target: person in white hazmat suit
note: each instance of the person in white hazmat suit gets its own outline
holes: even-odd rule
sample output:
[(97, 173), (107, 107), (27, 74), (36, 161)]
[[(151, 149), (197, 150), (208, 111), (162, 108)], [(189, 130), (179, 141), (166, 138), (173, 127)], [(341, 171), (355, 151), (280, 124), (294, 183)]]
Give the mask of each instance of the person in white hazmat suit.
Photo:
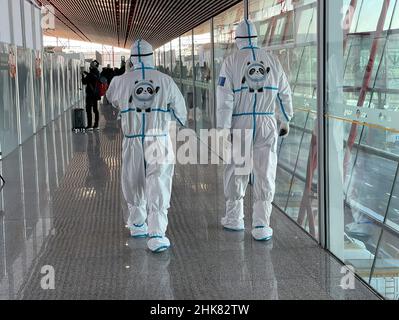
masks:
[[(154, 252), (161, 252), (167, 250), (170, 246), (170, 242), (166, 235), (174, 169), (174, 165), (171, 156), (174, 160), (172, 143), (169, 134), (169, 123), (176, 119), (183, 127), (186, 122), (187, 112), (184, 98), (172, 78), (155, 70), (153, 63), (153, 50), (151, 45), (143, 40), (138, 40), (133, 44), (131, 52), (131, 61), (132, 69), (112, 81), (107, 92), (107, 99), (120, 110), (124, 138), (123, 142), (122, 187), (123, 193), (129, 209), (128, 227), (133, 238), (144, 238), (149, 237), (148, 248)], [(154, 150), (157, 150), (156, 158), (152, 159)]]
[[(289, 123), (293, 116), (292, 96), (290, 87), (285, 73), (278, 59), (264, 49), (257, 47), (257, 32), (254, 24), (250, 21), (245, 20), (238, 25), (236, 32), (236, 43), (239, 50), (224, 61), (221, 70), (217, 90), (217, 129), (231, 129), (233, 141), (235, 139), (234, 128), (250, 133), (250, 139), (241, 139), (242, 149), (250, 146), (252, 160), (250, 166), (253, 179), (254, 193), (252, 234), (254, 239), (260, 241), (269, 241), (273, 235), (273, 231), (270, 225), (270, 220), (275, 192), (275, 185), (277, 165), (277, 146), (279, 134), (283, 138), (289, 135)], [(226, 165), (224, 179), (226, 203), (226, 214), (222, 221), (223, 228), (233, 231), (244, 231), (244, 199), (247, 187), (249, 183), (250, 174), (242, 175), (238, 173), (239, 165), (235, 163), (233, 156), (231, 164)], [(277, 118), (282, 122), (279, 129)]]

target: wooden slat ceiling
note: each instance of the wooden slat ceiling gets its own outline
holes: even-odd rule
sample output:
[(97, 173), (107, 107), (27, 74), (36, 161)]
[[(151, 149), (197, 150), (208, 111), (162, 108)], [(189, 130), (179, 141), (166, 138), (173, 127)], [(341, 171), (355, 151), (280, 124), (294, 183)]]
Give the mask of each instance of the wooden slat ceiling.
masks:
[(213, 16), (242, 1), (243, 0), (40, 0), (36, 0), (41, 5), (53, 5), (55, 9), (56, 21), (56, 29), (44, 31), (47, 35), (105, 44), (120, 47), (129, 48), (134, 40), (138, 38), (146, 39), (156, 48), (190, 30)]

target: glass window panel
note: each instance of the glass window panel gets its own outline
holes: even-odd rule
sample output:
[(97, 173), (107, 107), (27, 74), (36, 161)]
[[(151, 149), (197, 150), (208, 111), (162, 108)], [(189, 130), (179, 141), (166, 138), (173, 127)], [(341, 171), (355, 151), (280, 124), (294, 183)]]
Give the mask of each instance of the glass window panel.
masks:
[[(345, 87), (361, 87), (364, 77), (364, 72), (369, 60), (371, 45), (371, 40), (369, 37), (357, 36), (351, 36), (349, 43), (348, 49), (346, 53), (346, 62), (344, 71), (345, 81)], [(347, 93), (349, 97), (354, 91), (349, 91)], [(357, 93), (356, 91), (354, 95), (356, 97)]]
[(343, 262), (354, 267), (356, 272), (364, 281), (369, 282), (372, 267), (378, 242), (381, 232), (381, 228), (373, 222), (371, 221), (367, 223), (361, 224), (354, 222), (353, 217), (353, 212), (348, 208), (345, 209), (345, 223), (346, 223), (344, 239), (344, 244), (345, 248)]
[(165, 50), (163, 45), (160, 49), (160, 65), (162, 68), (162, 70), (164, 70), (165, 62), (165, 57), (164, 52)]
[(300, 66), (300, 61), (302, 56), (303, 50), (303, 48), (299, 47), (291, 49), (282, 49), (278, 52), (278, 56), (283, 67), (287, 75), (289, 82), (295, 84), (297, 79), (298, 73)]
[(23, 3), (23, 7), (20, 8), (23, 10), (24, 17), (23, 26), (24, 24), (25, 42), (25, 46), (30, 49), (34, 49), (34, 28), (32, 28), (33, 23), (32, 10), (32, 5), (30, 2), (24, 1)]
[(302, 176), (306, 176), (309, 158), (310, 147), (311, 147), (312, 134), (306, 133), (305, 133), (303, 137), (303, 138), (300, 151), (298, 156), (296, 172)]
[(397, 234), (391, 234), (387, 232), (384, 232), (381, 240), (376, 259), (374, 271), (370, 283), (378, 292), (386, 298), (392, 300), (399, 300), (399, 275), (398, 271), (399, 261), (399, 239)]
[[(318, 237), (318, 219), (317, 210), (318, 206), (317, 199), (317, 172), (315, 164), (311, 167), (310, 165), (314, 160), (310, 152), (311, 148), (316, 146), (316, 141), (312, 141), (312, 132), (308, 127), (314, 127), (315, 120), (313, 113), (306, 113), (302, 112), (302, 116), (297, 116), (298, 120), (293, 119), (292, 128), (300, 128), (297, 133), (294, 130), (286, 140), (293, 139), (297, 140), (291, 146), (291, 169), (295, 177), (289, 195), (289, 200), (286, 209), (287, 214), (314, 237)], [(280, 164), (286, 164), (283, 154), (280, 154), (279, 161)], [(306, 120), (302, 121), (305, 115)], [(306, 126), (306, 131), (304, 131)]]
[(23, 24), (22, 17), (21, 12), (22, 14), (21, 2), (19, 1), (12, 1), (8, 0), (11, 6), (11, 10), (12, 22), (13, 23), (12, 28), (13, 28), (14, 44), (18, 46), (22, 46), (23, 44), (23, 31), (22, 33)]
[(66, 86), (66, 73), (65, 58), (62, 56), (59, 57), (60, 63), (60, 86), (61, 84), (60, 93), (60, 100), (61, 106), (60, 104), (61, 112), (61, 113), (67, 109), (66, 96), (67, 87)]
[(387, 215), (386, 224), (395, 229), (399, 232), (399, 181), (397, 176), (395, 186), (391, 195), (391, 198), (389, 208)]
[(52, 115), (53, 117), (52, 121), (60, 115), (60, 103), (61, 105), (60, 96), (60, 66), (58, 58), (58, 56), (54, 55), (52, 55), (52, 60), (53, 58), (52, 64), (52, 68), (53, 76), (52, 74), (53, 84), (53, 113)]
[(397, 6), (393, 15), (391, 28), (392, 30), (399, 29), (399, 6)]
[(316, 39), (317, 30), (316, 29), (317, 27), (316, 8), (307, 8), (309, 9), (304, 9), (299, 12), (296, 24), (297, 31), (296, 36), (296, 43), (305, 43), (309, 41), (315, 41)]
[(214, 97), (212, 67), (213, 65), (212, 58), (211, 21), (205, 23), (194, 29), (194, 68), (195, 90), (195, 96), (194, 103), (195, 109), (196, 127), (197, 131), (201, 129), (206, 129), (214, 127), (214, 119), (215, 115), (214, 108)]
[(64, 109), (65, 111), (70, 107), (69, 100), (68, 96), (69, 97), (68, 72), (68, 58), (66, 58), (65, 57), (63, 66), (64, 76), (64, 91), (63, 89), (64, 97)]
[(18, 77), (19, 99), (20, 111), (21, 133), (21, 142), (23, 142), (33, 135), (34, 129), (34, 121), (33, 96), (33, 89), (32, 58), (30, 49), (19, 48), (17, 50)]
[(35, 120), (36, 126), (35, 130), (36, 132), (43, 127), (44, 117), (42, 105), (42, 73), (43, 75), (42, 68), (42, 56), (41, 52), (32, 51), (33, 69), (33, 74), (34, 82), (33, 80), (34, 94), (34, 101), (35, 115), (36, 119)]
[(158, 71), (163, 72), (163, 74), (165, 70), (164, 69), (164, 48), (163, 46), (158, 49), (159, 54), (159, 58)]
[(38, 50), (42, 50), (43, 44), (43, 34), (41, 22), (42, 21), (42, 17), (41, 8), (38, 8), (34, 7), (34, 11), (35, 27), (35, 49)]
[[(383, 7), (385, 0), (373, 0), (375, 1), (361, 0), (357, 5), (355, 14), (357, 18), (355, 23), (352, 25), (351, 32), (361, 33), (362, 32), (367, 32), (376, 31), (378, 23)], [(392, 17), (393, 9), (396, 1), (391, 1), (390, 5), (385, 13), (385, 29), (388, 28)]]
[(293, 182), (292, 182), (287, 205), (286, 208), (286, 213), (303, 228), (314, 237), (317, 238), (318, 236), (318, 216), (317, 189), (316, 185), (311, 185), (309, 191), (306, 185), (306, 179), (299, 175), (295, 175)]
[(279, 166), (277, 170), (276, 187), (276, 192), (274, 202), (280, 209), (284, 211), (285, 209), (289, 191), (291, 183), (292, 177), (292, 173), (290, 173), (286, 170), (280, 167)]
[(7, 43), (11, 43), (11, 22), (10, 20), (11, 16), (10, 14), (8, 0), (0, 0), (0, 6), (2, 9), (0, 12), (0, 42)]
[[(376, 61), (378, 67), (375, 78), (370, 86), (372, 89), (370, 94), (371, 100), (369, 104), (370, 108), (394, 111), (399, 111), (399, 34), (391, 34), (386, 41), (384, 54), (380, 57), (379, 55)], [(399, 124), (393, 123), (388, 125), (393, 126), (399, 130)]]
[[(0, 43), (0, 93), (1, 91), (0, 100), (0, 152), (4, 158), (7, 155), (18, 146), (18, 135), (16, 99), (17, 91), (16, 78), (10, 74), (10, 70), (9, 63), (10, 59), (16, 60), (16, 48), (12, 46)], [(16, 76), (15, 73), (12, 74)]]
[(191, 129), (195, 129), (194, 104), (194, 97), (193, 74), (193, 42), (192, 31), (180, 36), (181, 46), (181, 52), (182, 66), (181, 70), (182, 76), (182, 93), (185, 98), (188, 111), (188, 125)]
[(67, 73), (67, 87), (68, 91), (67, 96), (67, 101), (68, 105), (67, 106), (68, 108), (72, 106), (74, 102), (73, 98), (74, 92), (73, 94), (73, 90), (72, 65), (72, 59), (67, 59), (67, 65), (66, 63)]
[(238, 24), (243, 20), (244, 16), (244, 9), (243, 2), (241, 2), (231, 8), (216, 16), (213, 19), (214, 31), (213, 29), (214, 37), (214, 75), (215, 79), (219, 78), (220, 71), (223, 63), (226, 58), (234, 53), (238, 50), (235, 40), (235, 31)]
[[(294, 116), (289, 137), (281, 142), (279, 152), (279, 166), (287, 171), (284, 179), (278, 178), (277, 185), (285, 180), (286, 187), (281, 187), (279, 192), (286, 192), (283, 198), (281, 194), (274, 201), (289, 215), (297, 222), (301, 205), (306, 204), (305, 208), (309, 211), (309, 215), (304, 215), (313, 218), (300, 220), (299, 224), (314, 236), (318, 236), (317, 224), (318, 219), (317, 200), (317, 143), (312, 143), (312, 134), (316, 129), (317, 91), (317, 45), (316, 41), (317, 29), (317, 1), (292, 1), (283, 2), (260, 0), (249, 0), (249, 17), (257, 26), (260, 33), (260, 43), (266, 47), (270, 44), (270, 49), (279, 59), (285, 71), (293, 92)], [(289, 195), (288, 207), (279, 203), (281, 198), (288, 199)], [(294, 44), (290, 48), (286, 44), (290, 42)], [(293, 175), (295, 176), (294, 185), (291, 184)], [(308, 172), (308, 165), (312, 168)]]
[(380, 156), (374, 155), (367, 151), (360, 150), (356, 156), (356, 163), (351, 175), (346, 200), (353, 209), (354, 211), (361, 212), (367, 219), (370, 217), (383, 222), (385, 215), (392, 187), (397, 164), (394, 161), (388, 160)]
[(294, 94), (297, 101), (301, 101), (300, 106), (305, 106), (309, 109), (316, 111), (317, 109), (316, 101), (317, 95), (317, 49), (314, 45), (309, 47), (305, 47), (302, 51), (298, 68), (296, 79), (292, 89), (293, 89)]
[(193, 42), (192, 31), (191, 31), (181, 36), (181, 45), (182, 67), (182, 78), (185, 79), (193, 79)]
[(289, 136), (285, 139), (282, 142), (281, 148), (279, 156), (279, 162), (287, 166), (290, 170), (294, 171), (296, 165), (300, 144), (302, 139), (303, 131), (303, 127), (298, 127), (294, 124), (292, 124)]
[(161, 46), (159, 49), (158, 47), (158, 59), (157, 66), (158, 68), (162, 66), (162, 60), (163, 50)]
[(181, 68), (180, 53), (180, 41), (178, 37), (177, 39), (175, 39), (171, 42), (172, 50), (172, 75), (175, 81), (180, 85)]
[(316, 123), (318, 120), (317, 116), (317, 112), (315, 111), (309, 111), (309, 119), (306, 124), (306, 128), (307, 130), (313, 132), (314, 134), (317, 127), (317, 123)]
[[(359, 103), (359, 91), (363, 85), (365, 77), (365, 70), (369, 63), (372, 43), (373, 39), (369, 37), (359, 36), (357, 41), (352, 41), (349, 49), (347, 61), (345, 65), (345, 93), (346, 103), (351, 106), (357, 106)], [(386, 39), (383, 38), (378, 40), (377, 52), (373, 58), (374, 62), (370, 77), (369, 88), (377, 84), (381, 85), (381, 80), (378, 84), (376, 77), (378, 72), (381, 76), (384, 71), (382, 61), (383, 63), (387, 45), (385, 46)], [(369, 92), (364, 102), (363, 106), (369, 108), (375, 108), (376, 106), (371, 103), (371, 93)]]
[[(374, 265), (374, 274), (370, 284), (386, 296), (384, 272), (390, 276), (390, 272), (399, 268), (399, 264), (395, 257), (395, 247), (399, 238), (397, 234), (389, 233), (392, 238), (388, 239), (388, 232), (384, 231), (377, 257), (376, 252), (382, 230), (388, 226), (397, 231), (398, 214), (397, 189), (395, 178), (398, 167), (397, 123), (389, 123), (388, 111), (392, 115), (398, 108), (398, 99), (395, 89), (397, 88), (396, 59), (398, 48), (398, 36), (394, 33), (375, 33), (379, 19), (385, 18), (385, 30), (393, 21), (393, 7), (397, 1), (390, 1), (387, 10), (383, 10), (383, 4), (389, 1), (358, 1), (348, 38), (344, 33), (337, 32), (336, 25), (342, 21), (342, 1), (327, 1), (328, 16), (326, 25), (328, 29), (327, 36), (327, 101), (328, 111), (327, 130), (328, 142), (327, 147), (328, 197), (330, 250), (343, 261), (354, 266), (357, 273), (368, 282)], [(347, 7), (349, 1), (343, 1)], [(359, 110), (358, 105), (364, 106)]]
[(165, 66), (164, 64), (165, 69), (165, 73), (170, 76), (172, 75), (172, 58), (171, 43), (167, 43), (164, 47), (165, 61)]
[(282, 17), (282, 18), (277, 19), (275, 23), (275, 28), (273, 36), (272, 34), (272, 39), (271, 44), (273, 45), (281, 43), (284, 33), (286, 22), (286, 17)]
[(213, 18), (214, 30), (214, 70), (215, 78), (218, 78), (220, 73), (221, 67), (225, 59), (236, 51), (238, 50), (235, 41), (235, 30), (237, 26), (244, 16), (244, 7), (242, 3), (240, 3), (235, 6), (217, 16)]

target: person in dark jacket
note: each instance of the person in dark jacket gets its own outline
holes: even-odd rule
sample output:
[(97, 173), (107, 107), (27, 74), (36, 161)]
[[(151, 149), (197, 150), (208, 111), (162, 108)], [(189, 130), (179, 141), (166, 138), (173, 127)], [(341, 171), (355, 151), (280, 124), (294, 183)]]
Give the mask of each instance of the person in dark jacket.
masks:
[[(97, 86), (100, 79), (100, 74), (98, 68), (99, 68), (99, 64), (97, 60), (93, 60), (90, 65), (90, 73), (84, 72), (82, 76), (82, 81), (83, 85), (86, 85), (86, 105), (87, 121), (87, 125), (86, 130), (91, 131), (94, 129), (98, 131), (99, 123), (99, 117), (98, 102), (101, 98)], [(92, 126), (92, 111), (95, 115), (95, 119), (94, 126)]]
[(109, 86), (114, 76), (115, 76), (114, 71), (111, 67), (112, 66), (108, 64), (106, 68), (105, 67), (101, 73), (101, 77), (103, 77), (107, 79), (107, 82), (108, 86)]

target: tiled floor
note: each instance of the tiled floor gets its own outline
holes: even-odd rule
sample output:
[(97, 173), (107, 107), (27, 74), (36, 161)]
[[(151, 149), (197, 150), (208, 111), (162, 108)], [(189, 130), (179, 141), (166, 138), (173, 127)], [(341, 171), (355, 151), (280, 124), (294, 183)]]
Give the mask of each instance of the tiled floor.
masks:
[[(146, 250), (146, 240), (132, 240), (125, 228), (124, 208), (120, 187), (121, 137), (115, 117), (105, 106), (102, 132), (89, 134), (71, 134), (70, 115), (66, 114), (26, 143), (2, 162), (0, 169), (7, 182), (0, 199), (0, 299), (240, 299), (377, 299), (361, 282), (356, 282), (356, 290), (343, 290), (340, 286), (342, 276), (340, 264), (281, 213), (275, 211), (272, 221), (276, 236), (271, 243), (256, 243), (251, 238), (249, 229), (244, 233), (232, 233), (223, 231), (219, 222), (223, 213), (222, 168), (217, 166), (177, 166), (170, 215), (169, 236), (173, 245), (169, 252), (155, 255)], [(55, 274), (55, 290), (43, 290), (41, 285), (43, 266), (53, 266)]]

